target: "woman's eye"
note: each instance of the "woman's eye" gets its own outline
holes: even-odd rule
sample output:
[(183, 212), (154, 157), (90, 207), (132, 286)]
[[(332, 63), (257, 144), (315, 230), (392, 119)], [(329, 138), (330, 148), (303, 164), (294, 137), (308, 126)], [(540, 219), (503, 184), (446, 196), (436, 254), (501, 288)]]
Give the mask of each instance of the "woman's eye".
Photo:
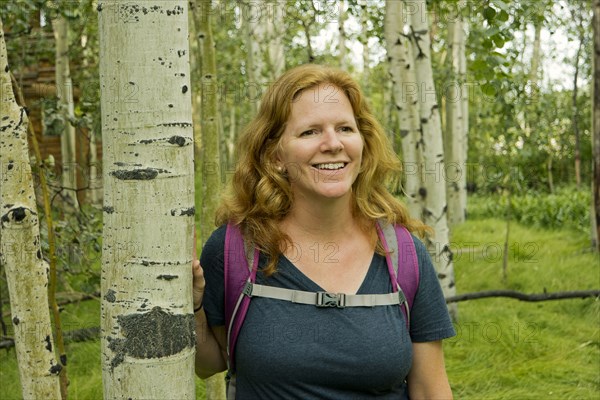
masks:
[(308, 130), (301, 133), (300, 136), (308, 136), (312, 135), (316, 133), (317, 132), (313, 129), (314, 130)]
[(354, 132), (354, 129), (353, 128), (348, 126), (345, 126), (340, 128), (340, 130), (343, 132)]

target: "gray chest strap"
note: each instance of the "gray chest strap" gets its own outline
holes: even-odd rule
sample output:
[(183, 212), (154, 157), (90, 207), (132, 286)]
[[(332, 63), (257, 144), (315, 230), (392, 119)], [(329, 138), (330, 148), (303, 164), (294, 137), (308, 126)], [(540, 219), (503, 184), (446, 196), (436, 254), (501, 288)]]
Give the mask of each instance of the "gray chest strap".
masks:
[(348, 295), (343, 293), (323, 292), (313, 292), (296, 290), (262, 285), (250, 282), (246, 282), (243, 293), (250, 297), (261, 297), (287, 301), (295, 303), (311, 305), (319, 307), (336, 307), (340, 308), (349, 307), (367, 307), (404, 304), (407, 308), (407, 302), (404, 294), (401, 289), (397, 293), (377, 294), (362, 294)]

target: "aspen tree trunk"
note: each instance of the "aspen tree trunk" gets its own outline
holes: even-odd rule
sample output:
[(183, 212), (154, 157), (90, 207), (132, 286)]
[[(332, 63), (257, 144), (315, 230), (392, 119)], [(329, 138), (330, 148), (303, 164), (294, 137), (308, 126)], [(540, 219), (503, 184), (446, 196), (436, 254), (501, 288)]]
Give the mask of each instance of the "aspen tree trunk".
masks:
[[(533, 86), (537, 87), (538, 79), (538, 73), (541, 54), (541, 31), (542, 25), (539, 21), (534, 24), (535, 29), (534, 34), (533, 50), (531, 62), (531, 67), (529, 76), (529, 80)], [(531, 88), (534, 89), (534, 87)]]
[(269, 82), (273, 82), (284, 72), (285, 66), (285, 61), (283, 39), (285, 32), (285, 23), (284, 19), (285, 9), (285, 0), (275, 0), (269, 3), (266, 3), (267, 7), (263, 16), (265, 20), (267, 39), (264, 43), (266, 47), (262, 52), (266, 57), (266, 62)]
[(59, 14), (57, 18), (52, 21), (56, 46), (56, 64), (55, 68), (56, 88), (59, 109), (64, 123), (64, 129), (61, 135), (62, 175), (61, 179), (64, 197), (71, 206), (78, 208), (77, 191), (77, 181), (76, 177), (77, 171), (75, 145), (75, 129), (71, 122), (74, 118), (73, 87), (70, 74), (68, 49), (68, 26), (66, 21), (63, 16)]
[(593, 7), (593, 44), (594, 48), (592, 60), (593, 64), (593, 108), (592, 112), (593, 156), (592, 200), (593, 204), (591, 217), (593, 228), (592, 236), (596, 247), (596, 251), (600, 253), (600, 0), (594, 0)]
[(263, 74), (264, 70), (263, 59), (261, 52), (261, 43), (264, 42), (264, 25), (261, 24), (262, 11), (261, 2), (241, 1), (242, 11), (242, 22), (244, 30), (247, 55), (246, 64), (247, 81), (248, 89), (248, 97), (251, 103), (254, 115), (258, 110), (263, 83)]
[(228, 170), (234, 167), (235, 157), (234, 159), (236, 136), (236, 108), (233, 104), (230, 109), (230, 115), (229, 132), (228, 136), (226, 140), (226, 148), (227, 162)]
[[(215, 227), (215, 214), (219, 199), (221, 182), (220, 147), (218, 100), (215, 46), (212, 31), (212, 19), (211, 2), (203, 1), (200, 6), (196, 1), (196, 12), (201, 5), (201, 15), (200, 25), (195, 27), (199, 35), (203, 38), (201, 42), (202, 47), (201, 96), (201, 124), (202, 156), (201, 161), (202, 175), (202, 183), (200, 219), (200, 233), (201, 243), (204, 244)], [(225, 373), (220, 373), (206, 379), (206, 400), (219, 400), (225, 398)]]
[(59, 378), (61, 367), (54, 356), (52, 332), (47, 292), (48, 282), (48, 265), (42, 260), (38, 216), (29, 157), (27, 134), (28, 120), (25, 109), (17, 105), (12, 87), (2, 24), (0, 19), (0, 114), (2, 118), (0, 125), (0, 260), (4, 264), (9, 293), (17, 359), (23, 399), (29, 400), (61, 398)]
[(98, 174), (98, 167), (97, 148), (96, 133), (90, 128), (89, 135), (89, 147), (90, 145), (89, 154), (88, 176), (89, 180), (89, 193), (88, 200), (90, 204), (94, 205), (98, 205), (100, 201), (101, 180)]
[(339, 64), (341, 69), (346, 70), (347, 68), (347, 62), (346, 58), (347, 56), (346, 39), (345, 22), (347, 19), (347, 14), (345, 4), (345, 0), (340, 0), (338, 6), (338, 33), (339, 37), (338, 44), (338, 52)]
[[(427, 239), (426, 243), (433, 260), (445, 297), (453, 296), (456, 292), (452, 254), (449, 243), (449, 231), (447, 221), (447, 212), (446, 189), (444, 179), (444, 159), (440, 116), (435, 91), (431, 61), (430, 42), (426, 4), (426, 0), (410, 1), (411, 23), (410, 29), (417, 81), (420, 97), (419, 104), (423, 152), (423, 194), (425, 206), (423, 210), (423, 221), (434, 229), (435, 235)], [(448, 306), (452, 318), (457, 319), (457, 309), (453, 303)]]
[(448, 38), (451, 72), (451, 80), (447, 90), (446, 103), (446, 133), (444, 147), (446, 164), (445, 175), (448, 206), (448, 222), (451, 227), (464, 222), (466, 211), (466, 156), (464, 152), (466, 148), (466, 132), (464, 128), (464, 122), (468, 117), (464, 112), (463, 96), (466, 92), (464, 85), (466, 71), (462, 68), (462, 59), (465, 55), (460, 53), (465, 50), (464, 41), (464, 31), (462, 17), (458, 15), (448, 19)]
[[(459, 179), (459, 186), (465, 190), (459, 191), (461, 206), (464, 211), (464, 218), (467, 219), (467, 204), (468, 196), (467, 189), (468, 167), (467, 169), (468, 153), (469, 123), (469, 90), (467, 80), (467, 69), (466, 46), (469, 31), (468, 20), (461, 15), (461, 19), (463, 28), (461, 40), (459, 42), (459, 75), (462, 81), (461, 88), (461, 105), (463, 120), (462, 119), (463, 132), (462, 153), (461, 166), (462, 170)], [(469, 4), (468, 2), (461, 2), (461, 10)]]
[(412, 218), (422, 219), (423, 202), (420, 194), (421, 180), (420, 174), (422, 158), (421, 154), (422, 148), (421, 144), (418, 103), (415, 95), (417, 91), (414, 65), (412, 61), (410, 43), (403, 33), (405, 13), (403, 4), (396, 0), (386, 0), (386, 7), (384, 29), (389, 67), (395, 110), (397, 114), (398, 125), (395, 129), (399, 129), (401, 140), (405, 181), (404, 191), (409, 212)]
[(101, 290), (102, 354), (104, 399), (195, 399), (194, 366), (195, 342), (190, 270), (192, 251), (194, 212), (193, 149), (188, 31), (187, 1), (151, 1), (119, 2), (107, 0), (98, 2), (100, 50), (100, 75), (103, 145), (104, 219)]
[[(578, 10), (578, 16), (579, 22), (578, 26), (579, 34), (579, 43), (575, 59), (575, 71), (573, 81), (572, 110), (572, 122), (575, 139), (574, 153), (575, 163), (575, 170), (576, 186), (579, 190), (581, 186), (581, 165), (580, 134), (578, 126), (578, 119), (579, 119), (577, 103), (578, 93), (578, 89), (579, 63), (580, 55), (584, 47), (585, 35), (585, 31), (583, 17), (583, 10)], [(582, 3), (581, 7), (583, 8), (584, 4)]]
[(369, 61), (368, 31), (368, 13), (367, 4), (366, 0), (359, 0), (358, 3), (360, 7), (360, 17), (361, 31), (359, 35), (359, 40), (362, 45), (362, 47), (363, 75), (362, 73), (363, 86), (367, 92), (368, 95), (370, 74)]
[[(200, 26), (201, 22), (201, 4), (196, 4), (196, 0), (189, 0), (189, 22), (190, 48), (190, 58), (191, 80), (193, 85), (192, 96), (192, 114), (194, 138), (194, 150), (195, 160), (200, 160), (201, 156), (201, 74), (202, 60), (201, 43), (203, 39), (199, 35), (196, 26)], [(198, 161), (195, 166), (196, 175), (200, 177), (201, 173), (200, 163)]]

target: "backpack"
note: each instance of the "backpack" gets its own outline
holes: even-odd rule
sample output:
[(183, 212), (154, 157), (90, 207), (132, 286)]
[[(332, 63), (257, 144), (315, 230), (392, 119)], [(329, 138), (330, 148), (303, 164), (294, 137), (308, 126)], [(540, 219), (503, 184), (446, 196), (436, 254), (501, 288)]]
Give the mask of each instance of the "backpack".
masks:
[(320, 292), (310, 292), (260, 285), (255, 283), (260, 251), (252, 242), (244, 240), (239, 226), (231, 223), (227, 224), (224, 247), (225, 317), (227, 330), (228, 380), (228, 398), (234, 398), (235, 394), (230, 387), (235, 385), (233, 376), (235, 355), (235, 345), (252, 297), (266, 297), (322, 307), (345, 307), (390, 305), (398, 304), (403, 313), (410, 333), (410, 312), (419, 283), (419, 270), (415, 246), (410, 232), (401, 225), (391, 225), (382, 221), (376, 223), (378, 235), (386, 255), (386, 261), (393, 289), (393, 293), (370, 295), (346, 295), (342, 293)]

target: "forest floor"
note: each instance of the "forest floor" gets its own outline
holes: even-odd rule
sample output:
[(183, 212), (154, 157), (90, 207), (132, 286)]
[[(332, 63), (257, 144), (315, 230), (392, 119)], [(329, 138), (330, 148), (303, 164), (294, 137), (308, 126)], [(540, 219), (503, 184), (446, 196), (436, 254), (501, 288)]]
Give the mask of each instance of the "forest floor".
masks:
[[(503, 399), (596, 399), (600, 390), (600, 301), (596, 299), (575, 299), (532, 303), (503, 298), (489, 298), (458, 303), (457, 337), (445, 341), (446, 366), (455, 399)], [(495, 219), (469, 221), (454, 230), (451, 242), (454, 255), (457, 293), (496, 289), (509, 289), (532, 293), (595, 289), (600, 288), (600, 258), (590, 251), (588, 235), (573, 231), (556, 231), (527, 227), (513, 223), (510, 228), (507, 280), (503, 281), (502, 258), (506, 227), (503, 221)], [(102, 399), (100, 340), (85, 341), (67, 345), (68, 358), (69, 398), (75, 400)], [(64, 306), (62, 314), (65, 330), (99, 326), (99, 301), (90, 300)], [(19, 380), (14, 349), (0, 351), (0, 400), (21, 399)], [(205, 398), (203, 381), (197, 378), (197, 399)]]

